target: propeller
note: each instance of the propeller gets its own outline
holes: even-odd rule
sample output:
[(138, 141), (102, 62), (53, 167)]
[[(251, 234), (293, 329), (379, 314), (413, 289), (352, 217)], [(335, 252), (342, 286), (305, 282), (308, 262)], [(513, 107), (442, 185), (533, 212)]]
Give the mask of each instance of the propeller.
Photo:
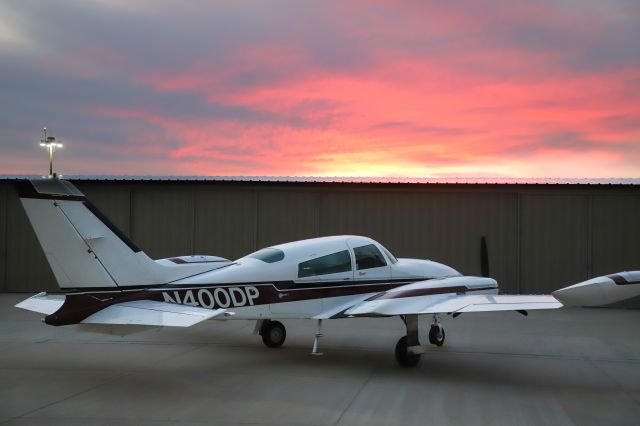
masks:
[[(481, 273), (482, 277), (489, 277), (489, 267), (488, 250), (487, 246), (486, 237), (482, 235), (481, 240), (480, 253)], [(461, 312), (454, 312), (451, 317), (455, 318), (461, 315)], [(451, 316), (451, 313), (446, 314)], [(525, 315), (527, 314), (522, 314)]]
[(487, 244), (486, 237), (482, 235), (481, 240), (480, 253), (481, 273), (482, 277), (489, 277), (489, 260)]

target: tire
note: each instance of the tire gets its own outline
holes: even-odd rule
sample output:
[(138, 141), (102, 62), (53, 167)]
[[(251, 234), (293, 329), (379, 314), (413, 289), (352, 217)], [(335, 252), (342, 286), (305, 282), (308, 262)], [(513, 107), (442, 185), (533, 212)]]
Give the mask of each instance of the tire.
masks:
[(286, 330), (283, 324), (277, 321), (267, 321), (263, 327), (260, 334), (261, 334), (263, 342), (267, 347), (272, 348), (277, 348), (282, 346), (286, 338)]
[(421, 359), (421, 355), (417, 354), (409, 353), (407, 347), (407, 340), (406, 336), (404, 336), (398, 340), (395, 349), (395, 354), (396, 360), (400, 366), (405, 367), (413, 367), (417, 365)]
[(429, 339), (430, 343), (440, 347), (441, 346), (442, 346), (445, 340), (445, 332), (444, 328), (434, 325), (432, 325), (429, 332)]

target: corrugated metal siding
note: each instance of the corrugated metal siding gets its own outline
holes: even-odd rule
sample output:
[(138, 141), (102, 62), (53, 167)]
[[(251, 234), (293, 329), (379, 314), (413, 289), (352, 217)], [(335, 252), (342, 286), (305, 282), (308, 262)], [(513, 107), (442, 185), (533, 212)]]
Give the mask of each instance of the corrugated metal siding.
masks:
[(211, 254), (225, 257), (231, 259), (236, 259), (256, 249), (257, 210), (256, 193), (249, 189), (244, 188), (233, 191), (228, 190), (198, 189), (195, 192), (195, 254)]
[(592, 251), (592, 274), (597, 276), (615, 271), (640, 270), (640, 196), (599, 195), (592, 198), (592, 238), (593, 242)]
[(8, 188), (3, 185), (0, 185), (0, 291), (4, 291), (6, 283), (6, 245), (7, 241), (6, 237), (7, 225), (7, 208)]
[(588, 278), (588, 234), (588, 204), (586, 196), (563, 194), (526, 194), (521, 198), (521, 244), (520, 249), (521, 275), (521, 293), (547, 293), (568, 284), (579, 282)]
[(315, 237), (319, 236), (318, 227), (318, 207), (316, 194), (312, 191), (284, 191), (271, 190), (259, 192), (257, 201), (258, 217), (258, 223), (257, 248), (260, 248), (285, 242)]
[(191, 191), (187, 188), (179, 188), (175, 186), (164, 187), (158, 186), (151, 188), (134, 186), (132, 190), (132, 197), (131, 230), (132, 238), (151, 258), (164, 258), (182, 255), (193, 254), (194, 246), (193, 236), (194, 222), (193, 196)]

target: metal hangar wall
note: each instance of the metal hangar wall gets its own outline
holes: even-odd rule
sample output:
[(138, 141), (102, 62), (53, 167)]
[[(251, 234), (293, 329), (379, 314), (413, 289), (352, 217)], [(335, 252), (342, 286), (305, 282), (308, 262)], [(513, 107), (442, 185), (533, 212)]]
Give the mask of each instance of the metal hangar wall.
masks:
[[(503, 293), (544, 293), (595, 276), (626, 270), (640, 270), (640, 184), (540, 183), (444, 183), (434, 180), (417, 183), (380, 182), (351, 180), (295, 181), (272, 179), (178, 179), (77, 178), (72, 180), (96, 206), (154, 259), (186, 254), (212, 254), (234, 259), (266, 246), (299, 239), (338, 234), (367, 235), (377, 240), (399, 257), (427, 258), (445, 263), (468, 275), (480, 274), (480, 240), (486, 236), (489, 257), (490, 275), (497, 280)], [(57, 291), (52, 273), (14, 190), (11, 179), (0, 179), (0, 292)]]

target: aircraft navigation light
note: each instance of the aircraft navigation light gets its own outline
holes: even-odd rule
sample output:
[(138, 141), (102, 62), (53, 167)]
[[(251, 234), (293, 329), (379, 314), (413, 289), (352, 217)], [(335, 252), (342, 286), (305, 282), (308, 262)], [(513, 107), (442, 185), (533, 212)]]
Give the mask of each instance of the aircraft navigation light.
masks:
[(55, 137), (51, 136), (47, 136), (47, 129), (45, 126), (43, 129), (44, 134), (44, 138), (40, 140), (40, 146), (47, 149), (49, 153), (49, 176), (54, 176), (53, 171), (53, 154), (57, 148), (62, 148), (63, 144), (57, 141)]

